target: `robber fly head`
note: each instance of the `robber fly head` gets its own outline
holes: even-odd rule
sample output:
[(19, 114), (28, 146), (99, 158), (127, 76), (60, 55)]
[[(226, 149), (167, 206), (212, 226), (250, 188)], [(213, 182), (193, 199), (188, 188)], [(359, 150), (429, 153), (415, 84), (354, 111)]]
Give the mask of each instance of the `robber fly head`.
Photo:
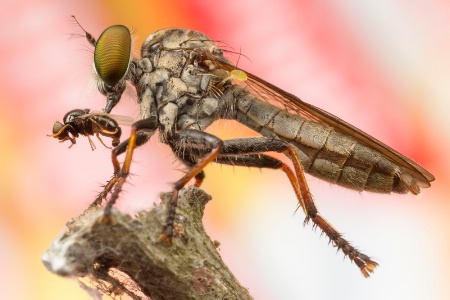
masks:
[(132, 44), (132, 33), (125, 25), (113, 25), (104, 30), (97, 40), (80, 25), (74, 16), (71, 16), (84, 32), (89, 43), (95, 47), (93, 68), (95, 77), (99, 91), (107, 97), (107, 104), (104, 112), (109, 113), (119, 100), (126, 86), (125, 81), (131, 60)]

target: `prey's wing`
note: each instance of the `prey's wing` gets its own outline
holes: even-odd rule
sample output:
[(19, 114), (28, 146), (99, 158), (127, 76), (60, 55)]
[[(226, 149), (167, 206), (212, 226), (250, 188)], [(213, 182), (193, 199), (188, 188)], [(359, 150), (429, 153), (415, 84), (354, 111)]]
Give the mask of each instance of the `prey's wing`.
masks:
[(94, 115), (98, 115), (105, 116), (109, 117), (113, 119), (120, 125), (130, 126), (136, 121), (131, 117), (122, 115), (108, 114), (104, 112), (93, 110), (88, 114), (84, 116)]

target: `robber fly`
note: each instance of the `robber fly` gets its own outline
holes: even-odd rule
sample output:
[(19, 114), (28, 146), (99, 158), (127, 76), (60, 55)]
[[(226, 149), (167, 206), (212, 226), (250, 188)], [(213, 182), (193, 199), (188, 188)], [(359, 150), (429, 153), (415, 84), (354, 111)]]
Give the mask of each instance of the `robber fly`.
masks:
[[(224, 58), (222, 50), (202, 32), (178, 28), (160, 30), (148, 36), (141, 48), (141, 58), (131, 58), (131, 34), (126, 26), (116, 25), (106, 29), (97, 40), (84, 30), (87, 39), (94, 48), (94, 76), (98, 79), (98, 90), (106, 96), (105, 113), (109, 113), (119, 101), (128, 81), (135, 87), (140, 107), (140, 120), (132, 124), (130, 137), (112, 150), (112, 161), (115, 175), (96, 199), (97, 204), (111, 192), (104, 211), (104, 220), (110, 220), (112, 207), (118, 198), (129, 172), (134, 149), (146, 143), (158, 129), (160, 141), (169, 145), (175, 154), (188, 168), (184, 176), (175, 183), (166, 224), (157, 242), (167, 241), (171, 245), (174, 229), (174, 222), (179, 192), (191, 179), (195, 179), (195, 186), (200, 186), (204, 178), (204, 167), (211, 162), (261, 168), (280, 169), (287, 175), (306, 218), (305, 222), (311, 221), (326, 234), (334, 245), (354, 262), (366, 278), (379, 265), (353, 246), (324, 218), (320, 215), (312, 198), (305, 176), (305, 172), (332, 183), (358, 191), (367, 191), (381, 193), (407, 193), (418, 194), (421, 188), (427, 188), (435, 178), (420, 165), (362, 131), (331, 114), (306, 102), (250, 73), (240, 69)], [(232, 119), (260, 133), (260, 137), (224, 140), (203, 131), (217, 119)], [(272, 151), (283, 153), (292, 161), (293, 168), (280, 160), (266, 154)], [(116, 157), (126, 151), (125, 162), (121, 167)]]
[(100, 137), (100, 135), (112, 138), (112, 146), (115, 147), (120, 144), (121, 130), (118, 123), (132, 125), (133, 119), (125, 116), (113, 115), (100, 112), (90, 112), (90, 109), (75, 109), (68, 112), (63, 119), (64, 124), (58, 121), (56, 121), (53, 127), (53, 132), (50, 136), (57, 138), (61, 142), (68, 140), (70, 140), (72, 144), (68, 147), (70, 148), (76, 143), (76, 139), (79, 135), (83, 135), (87, 137), (89, 141), (92, 151), (97, 148), (89, 136), (95, 134), (101, 143), (107, 148), (112, 149), (104, 143)]

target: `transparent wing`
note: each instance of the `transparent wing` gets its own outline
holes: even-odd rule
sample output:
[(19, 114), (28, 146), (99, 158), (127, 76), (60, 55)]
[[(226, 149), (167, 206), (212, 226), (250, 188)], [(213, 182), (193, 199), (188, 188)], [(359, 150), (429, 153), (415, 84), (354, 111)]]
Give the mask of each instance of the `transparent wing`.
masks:
[(134, 118), (127, 116), (122, 115), (108, 114), (104, 112), (94, 110), (85, 116), (93, 115), (97, 115), (106, 116), (111, 118), (115, 120), (120, 125), (130, 126), (135, 122)]
[[(294, 114), (298, 114), (307, 119), (330, 126), (336, 131), (351, 136), (356, 139), (359, 143), (364, 144), (378, 151), (383, 155), (397, 164), (403, 172), (407, 173), (414, 177), (420, 187), (429, 187), (431, 182), (436, 178), (433, 175), (417, 163), (410, 159), (361, 130), (339, 118), (317, 107), (303, 101), (294, 95), (287, 92), (264, 80), (242, 69), (246, 73), (248, 79), (244, 82), (236, 82), (244, 85), (256, 96), (262, 100), (266, 101), (281, 107)], [(228, 62), (216, 59), (214, 62), (217, 66), (226, 70), (231, 71), (236, 69), (241, 70)]]

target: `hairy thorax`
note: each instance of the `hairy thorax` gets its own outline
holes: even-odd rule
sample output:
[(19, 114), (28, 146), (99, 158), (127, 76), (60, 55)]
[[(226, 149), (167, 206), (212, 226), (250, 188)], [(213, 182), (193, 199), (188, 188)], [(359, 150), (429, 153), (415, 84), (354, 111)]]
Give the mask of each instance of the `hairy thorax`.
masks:
[(228, 76), (228, 72), (215, 68), (213, 64), (200, 54), (206, 50), (217, 59), (225, 61), (221, 50), (203, 34), (196, 31), (181, 29), (164, 29), (154, 33), (147, 38), (143, 44), (141, 51), (142, 59), (133, 61), (130, 67), (130, 79), (136, 87), (140, 109), (141, 119), (156, 117), (159, 121), (160, 137), (163, 142), (167, 141), (167, 136), (182, 129), (194, 129), (203, 130), (220, 117), (219, 112), (223, 111), (219, 97), (223, 90), (223, 85), (217, 86)]

